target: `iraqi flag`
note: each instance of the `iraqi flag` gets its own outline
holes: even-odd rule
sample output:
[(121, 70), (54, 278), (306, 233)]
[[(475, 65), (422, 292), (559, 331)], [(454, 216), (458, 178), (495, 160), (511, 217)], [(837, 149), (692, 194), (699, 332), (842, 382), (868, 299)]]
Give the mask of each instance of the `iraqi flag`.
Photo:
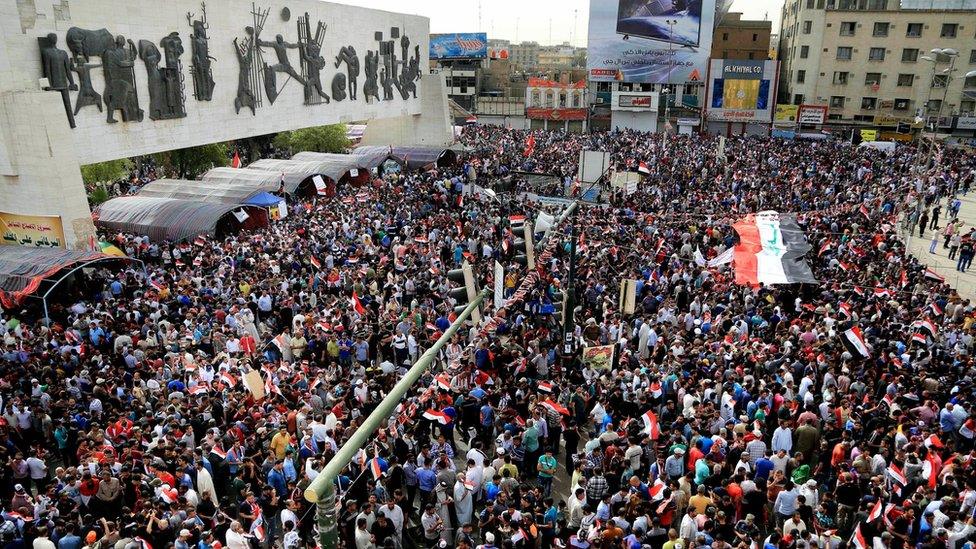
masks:
[(648, 488), (648, 495), (652, 501), (657, 501), (663, 499), (663, 495), (664, 489), (667, 485), (658, 477), (653, 484)]
[(844, 262), (838, 259), (838, 267), (845, 272), (849, 272), (853, 267), (852, 265)]
[(945, 278), (934, 270), (930, 268), (926, 268), (924, 273), (924, 277), (928, 279), (933, 280), (940, 283), (945, 283)]
[(158, 292), (160, 292), (164, 290), (165, 289), (165, 285), (158, 281), (154, 279), (150, 279), (149, 283), (152, 288)]
[(310, 257), (310, 262), (312, 266), (319, 270), (320, 270), (322, 266), (321, 262), (318, 258), (313, 255), (311, 256)]
[(366, 315), (366, 308), (362, 304), (356, 292), (357, 291), (353, 291), (351, 299), (351, 305), (354, 310), (361, 316)]
[(828, 239), (828, 240), (823, 243), (818, 252), (818, 257), (822, 256), (822, 255), (828, 251), (829, 251), (833, 244), (831, 240)]
[(642, 432), (648, 434), (652, 440), (657, 440), (660, 435), (659, 424), (657, 415), (653, 411), (649, 410), (642, 415), (642, 418), (644, 425)]
[(225, 370), (220, 373), (218, 378), (220, 382), (226, 385), (231, 388), (236, 387), (238, 380), (232, 375), (227, 371)]
[(242, 164), (242, 162), (238, 152), (235, 149), (234, 155), (231, 162), (231, 167), (236, 169), (237, 168), (241, 168)]
[(649, 168), (645, 162), (640, 162), (638, 166), (638, 172), (643, 173), (641, 174), (649, 175), (651, 172)]
[(450, 377), (446, 374), (440, 374), (435, 376), (434, 380), (437, 387), (445, 391), (451, 391), (451, 382)]
[(211, 453), (212, 453), (222, 459), (226, 459), (227, 453), (222, 447), (219, 443), (214, 445), (211, 449)]
[(436, 422), (442, 425), (446, 425), (450, 423), (452, 419), (448, 415), (441, 411), (438, 411), (433, 409), (429, 409), (423, 413), (423, 417), (428, 420)]
[(854, 326), (844, 332), (841, 338), (845, 347), (852, 355), (859, 356), (865, 359), (870, 358), (870, 351), (864, 340), (863, 336), (859, 327)]
[(923, 346), (927, 344), (927, 338), (922, 332), (917, 332), (912, 335), (911, 342), (919, 344)]
[(749, 215), (737, 221), (733, 226), (739, 237), (739, 242), (734, 249), (735, 283), (742, 285), (755, 286), (761, 283), (766, 285), (804, 283), (816, 283), (817, 281), (804, 257), (812, 248), (793, 215), (768, 211)]
[(845, 302), (840, 302), (838, 306), (839, 312), (841, 314), (848, 319), (852, 318), (852, 314), (851, 309), (849, 304)]
[(535, 139), (534, 135), (530, 135), (527, 139), (525, 143), (524, 154), (525, 157), (531, 157), (534, 151), (535, 145)]
[(553, 384), (549, 382), (543, 381), (536, 384), (539, 391), (551, 394), (553, 391)]
[(853, 533), (850, 543), (854, 549), (868, 549), (868, 543), (866, 539), (861, 530), (861, 525), (859, 522)]
[(540, 403), (548, 410), (553, 411), (562, 415), (569, 415), (569, 410), (565, 407), (555, 402), (550, 399), (548, 399)]
[(937, 328), (934, 323), (927, 319), (925, 319), (917, 322), (917, 328), (921, 331), (926, 333), (930, 337), (934, 339), (937, 334)]
[(882, 517), (884, 505), (881, 499), (879, 498), (871, 509), (867, 519), (869, 523), (873, 522), (878, 519)]
[(932, 302), (929, 306), (929, 309), (932, 311), (933, 315), (934, 315), (938, 316), (943, 314), (943, 310), (941, 306), (936, 302)]
[(866, 218), (864, 219), (870, 220), (870, 214), (867, 208), (864, 204), (861, 204), (859, 208), (859, 212)]
[(888, 467), (886, 471), (887, 475), (894, 481), (898, 483), (903, 486), (907, 486), (908, 482), (905, 476), (900, 467), (898, 467), (895, 463), (891, 463)]

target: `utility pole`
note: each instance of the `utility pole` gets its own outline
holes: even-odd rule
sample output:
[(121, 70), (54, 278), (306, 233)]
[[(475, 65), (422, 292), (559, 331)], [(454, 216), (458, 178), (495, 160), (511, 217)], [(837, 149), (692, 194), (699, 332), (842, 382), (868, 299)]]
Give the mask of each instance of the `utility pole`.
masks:
[(575, 349), (574, 339), (575, 325), (574, 319), (575, 303), (576, 252), (577, 244), (577, 227), (575, 223), (571, 223), (569, 270), (565, 301), (564, 330), (564, 338), (563, 342), (564, 346), (564, 353), (568, 355), (572, 354)]
[(486, 288), (460, 313), (455, 321), (445, 332), (416, 362), (378, 405), (305, 490), (303, 495), (307, 501), (316, 505), (316, 523), (318, 527), (320, 548), (325, 549), (335, 549), (338, 545), (336, 498), (336, 480), (338, 476), (352, 460), (356, 453), (363, 448), (382, 423), (393, 415), (397, 406), (407, 393), (434, 361), (440, 351), (453, 337), (463, 324), (480, 305), (488, 294)]
[(671, 83), (674, 64), (673, 53), (673, 27), (677, 24), (677, 20), (673, 19), (669, 19), (665, 21), (669, 25), (668, 58), (668, 67), (666, 93), (665, 114), (665, 145), (667, 142), (667, 133), (670, 122), (670, 99), (672, 94)]

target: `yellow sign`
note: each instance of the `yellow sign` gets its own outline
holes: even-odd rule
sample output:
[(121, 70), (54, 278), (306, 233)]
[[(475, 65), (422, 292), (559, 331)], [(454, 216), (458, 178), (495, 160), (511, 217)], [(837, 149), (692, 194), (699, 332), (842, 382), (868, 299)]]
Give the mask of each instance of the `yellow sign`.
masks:
[(774, 122), (796, 123), (799, 107), (798, 105), (776, 105), (774, 117)]
[(0, 227), (3, 233), (1, 245), (16, 245), (40, 247), (66, 248), (65, 238), (61, 218), (57, 216), (35, 216), (14, 214), (0, 211)]
[(876, 141), (878, 136), (878, 130), (862, 129), (860, 133), (862, 140), (866, 142)]
[(892, 116), (886, 115), (874, 115), (874, 125), (878, 126), (887, 127), (893, 127), (897, 126), (901, 119)]

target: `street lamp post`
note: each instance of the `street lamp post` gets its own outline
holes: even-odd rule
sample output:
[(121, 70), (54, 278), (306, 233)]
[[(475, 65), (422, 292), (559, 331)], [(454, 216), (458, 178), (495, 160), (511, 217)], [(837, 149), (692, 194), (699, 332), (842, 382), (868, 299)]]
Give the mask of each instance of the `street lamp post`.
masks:
[(664, 22), (669, 25), (668, 58), (668, 66), (667, 81), (665, 99), (665, 145), (667, 142), (667, 129), (670, 122), (670, 102), (672, 79), (672, 74), (674, 65), (673, 52), (673, 32), (674, 26), (679, 22), (675, 19), (668, 19)]

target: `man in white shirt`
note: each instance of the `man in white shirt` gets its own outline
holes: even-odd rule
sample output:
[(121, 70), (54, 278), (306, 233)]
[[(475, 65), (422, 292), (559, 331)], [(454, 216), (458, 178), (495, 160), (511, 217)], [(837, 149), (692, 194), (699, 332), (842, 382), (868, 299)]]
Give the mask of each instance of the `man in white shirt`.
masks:
[(696, 512), (693, 507), (689, 507), (686, 514), (681, 521), (679, 531), (679, 537), (685, 540), (685, 546), (687, 547), (689, 543), (697, 538), (698, 532), (698, 527), (696, 519)]
[(394, 527), (397, 537), (402, 540), (403, 529), (405, 518), (402, 509), (391, 499), (384, 505), (380, 507), (377, 513), (386, 517)]
[(225, 536), (226, 546), (227, 549), (250, 549), (249, 543), (245, 536), (243, 527), (239, 521), (233, 521)]

